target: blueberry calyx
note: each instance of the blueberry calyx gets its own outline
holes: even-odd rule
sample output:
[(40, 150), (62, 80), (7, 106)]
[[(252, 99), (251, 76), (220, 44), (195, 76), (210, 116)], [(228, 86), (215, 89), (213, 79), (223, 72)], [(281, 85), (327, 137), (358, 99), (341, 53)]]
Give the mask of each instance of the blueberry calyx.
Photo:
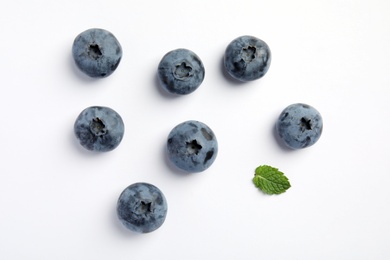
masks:
[(195, 140), (190, 141), (192, 142), (186, 142), (186, 144), (187, 150), (189, 154), (193, 154), (198, 155), (199, 152), (202, 148), (202, 146), (198, 144), (199, 143)]
[(102, 55), (102, 53), (100, 48), (98, 44), (94, 43), (90, 45), (89, 44), (88, 53), (89, 57), (95, 60), (99, 59)]
[(183, 80), (187, 80), (191, 77), (193, 76), (192, 67), (186, 62), (184, 61), (177, 65), (176, 65), (173, 71), (173, 74), (176, 79)]
[(97, 117), (91, 120), (90, 127), (91, 132), (96, 136), (102, 136), (106, 134), (107, 134), (107, 130), (105, 125), (103, 121), (99, 118)]
[(247, 48), (243, 48), (241, 57), (245, 61), (243, 62), (249, 63), (253, 61), (256, 57), (255, 55), (257, 50), (256, 47), (252, 46), (248, 46)]
[(137, 209), (139, 215), (145, 214), (145, 215), (149, 213), (153, 212), (152, 207), (152, 202), (148, 201), (146, 201), (142, 200), (138, 206)]
[(304, 117), (302, 117), (300, 121), (300, 124), (302, 132), (304, 132), (306, 130), (312, 130), (311, 119), (308, 119)]

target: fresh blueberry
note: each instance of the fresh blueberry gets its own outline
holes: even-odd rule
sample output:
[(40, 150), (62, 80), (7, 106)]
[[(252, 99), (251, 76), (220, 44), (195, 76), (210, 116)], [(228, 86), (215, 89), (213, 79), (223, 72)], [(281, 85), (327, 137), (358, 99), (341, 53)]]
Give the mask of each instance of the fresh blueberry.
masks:
[(180, 169), (189, 172), (200, 172), (205, 170), (215, 161), (218, 151), (218, 145), (216, 137), (212, 130), (205, 124), (201, 122), (191, 120), (182, 123), (173, 128), (168, 136), (167, 145), (167, 151), (169, 160)]
[(162, 59), (159, 64), (158, 69), (158, 77), (161, 85), (163, 89), (172, 94), (185, 95), (193, 92), (200, 86), (204, 79), (205, 74), (205, 70), (202, 62), (198, 56), (193, 52), (189, 50), (185, 49), (177, 49), (167, 53)]
[(88, 150), (100, 152), (106, 152), (115, 149), (120, 143), (124, 134), (124, 124), (120, 115), (112, 109), (107, 107), (93, 106), (94, 107), (89, 107), (83, 110), (77, 118), (74, 125), (74, 132), (81, 145)]
[(151, 184), (145, 183), (134, 183), (126, 188), (121, 194), (117, 203), (117, 214), (120, 221), (126, 228), (139, 233), (149, 233), (159, 228), (164, 223), (167, 213), (167, 201), (160, 189)]
[(323, 121), (321, 116), (319, 112), (314, 108), (308, 105), (300, 103), (296, 103), (289, 106), (284, 109), (280, 115), (277, 121), (276, 126), (276, 131), (278, 135), (286, 146), (292, 149), (301, 149), (312, 145), (317, 142), (321, 135), (323, 127)]
[(115, 71), (119, 64), (122, 57), (122, 49), (120, 44), (113, 34), (103, 29), (92, 28), (81, 33), (75, 38), (72, 48), (72, 52), (75, 62), (79, 69), (89, 76), (95, 78), (100, 78), (107, 77)]
[(260, 78), (264, 76), (268, 70), (270, 66), (271, 60), (271, 52), (268, 45), (263, 41), (255, 37), (251, 36), (242, 36), (233, 40), (228, 46), (225, 51), (224, 60), (224, 65), (228, 73), (234, 78), (240, 81), (246, 82), (255, 80)]

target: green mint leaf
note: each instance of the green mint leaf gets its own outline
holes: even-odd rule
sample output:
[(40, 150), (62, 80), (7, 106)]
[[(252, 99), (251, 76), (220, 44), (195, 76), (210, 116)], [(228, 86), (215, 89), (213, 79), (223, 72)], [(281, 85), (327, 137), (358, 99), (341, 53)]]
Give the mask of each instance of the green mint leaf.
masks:
[(281, 172), (276, 168), (269, 166), (263, 165), (258, 167), (257, 167), (255, 171), (255, 175), (253, 179), (255, 186), (267, 194), (279, 194), (284, 193), (287, 189), (291, 187), (288, 178)]

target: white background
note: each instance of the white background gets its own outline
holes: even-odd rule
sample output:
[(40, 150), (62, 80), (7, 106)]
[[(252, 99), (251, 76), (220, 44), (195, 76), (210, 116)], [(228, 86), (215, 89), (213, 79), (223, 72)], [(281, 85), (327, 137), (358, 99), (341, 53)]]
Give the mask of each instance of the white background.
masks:
[[(4, 2), (0, 10), (1, 38), (1, 85), (0, 106), (1, 112), (0, 215), (0, 259), (271, 259), (390, 259), (390, 165), (389, 160), (390, 72), (390, 2), (386, 0), (287, 0), (271, 1), (247, 0), (233, 1), (191, 0), (140, 1), (98, 0), (18, 1)], [(167, 134), (175, 125), (189, 119), (202, 121), (212, 128), (219, 140), (219, 153), (215, 162), (207, 171), (193, 175), (180, 173), (167, 163), (164, 152)], [(149, 182), (162, 189), (168, 201), (168, 215), (162, 227), (153, 233), (137, 234), (127, 230), (117, 220), (115, 209), (118, 196), (126, 186), (139, 181)], [(93, 27), (103, 28), (112, 32), (122, 44), (123, 58), (118, 68), (109, 78), (93, 80), (79, 72), (72, 59), (71, 47), (76, 34)], [(126, 126), (125, 138), (117, 149), (109, 153), (95, 154), (84, 150), (76, 141), (73, 132), (73, 124), (80, 111), (91, 105), (109, 106), (121, 114)], [(270, 70), (261, 80), (239, 85), (225, 76), (222, 67), (222, 58), (227, 44), (236, 37), (248, 34), (267, 41), (273, 55)], [(279, 145), (273, 134), (275, 120), (286, 105), (303, 101), (320, 111), (324, 120), (324, 131), (319, 141), (312, 147), (297, 151), (288, 151)], [(205, 80), (198, 90), (187, 96), (173, 97), (162, 92), (157, 84), (156, 69), (164, 53), (177, 48), (187, 48), (200, 55), (206, 70)], [(256, 166), (266, 164), (279, 168), (290, 180), (292, 186), (286, 193), (276, 196), (263, 195), (251, 182)]]

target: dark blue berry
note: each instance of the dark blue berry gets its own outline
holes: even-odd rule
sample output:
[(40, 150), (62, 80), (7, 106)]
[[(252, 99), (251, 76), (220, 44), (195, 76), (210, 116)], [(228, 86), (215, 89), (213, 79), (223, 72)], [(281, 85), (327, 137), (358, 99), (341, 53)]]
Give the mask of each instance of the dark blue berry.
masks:
[(124, 124), (120, 115), (115, 111), (108, 107), (94, 106), (93, 107), (89, 107), (83, 110), (77, 118), (74, 125), (74, 132), (81, 145), (88, 150), (100, 152), (106, 152), (115, 149), (120, 143), (124, 134)]
[(268, 70), (270, 66), (271, 60), (271, 52), (267, 44), (263, 41), (255, 37), (251, 36), (242, 36), (233, 40), (227, 47), (225, 51), (224, 60), (224, 65), (228, 73), (234, 78), (240, 81), (246, 82), (255, 80), (260, 78), (264, 76)]
[(173, 128), (168, 136), (167, 145), (168, 158), (174, 165), (183, 170), (189, 172), (200, 172), (205, 170), (210, 167), (216, 158), (218, 151), (218, 143), (215, 135), (211, 129), (205, 124), (198, 121), (191, 120), (182, 123)]
[(185, 49), (177, 49), (167, 53), (162, 59), (159, 64), (158, 69), (158, 77), (161, 85), (163, 89), (172, 94), (183, 95), (188, 94), (193, 92), (200, 86), (204, 79), (205, 74), (205, 70), (202, 62), (198, 56), (193, 52), (189, 50)]
[(284, 109), (281, 113), (277, 121), (276, 126), (276, 131), (278, 135), (286, 146), (292, 149), (300, 149), (308, 147), (316, 143), (319, 139), (322, 133), (323, 125), (323, 121), (321, 116), (319, 112), (314, 108), (308, 105), (300, 103), (296, 103), (289, 106)]
[(81, 33), (75, 38), (72, 48), (72, 52), (75, 62), (79, 69), (89, 76), (95, 78), (101, 78), (109, 76), (115, 71), (119, 64), (122, 57), (122, 48), (118, 41), (112, 33), (103, 29), (92, 28)]
[(121, 194), (117, 203), (117, 214), (120, 221), (126, 228), (139, 233), (149, 233), (159, 228), (164, 223), (167, 213), (167, 202), (163, 193), (154, 185), (146, 183), (134, 183), (126, 188)]

